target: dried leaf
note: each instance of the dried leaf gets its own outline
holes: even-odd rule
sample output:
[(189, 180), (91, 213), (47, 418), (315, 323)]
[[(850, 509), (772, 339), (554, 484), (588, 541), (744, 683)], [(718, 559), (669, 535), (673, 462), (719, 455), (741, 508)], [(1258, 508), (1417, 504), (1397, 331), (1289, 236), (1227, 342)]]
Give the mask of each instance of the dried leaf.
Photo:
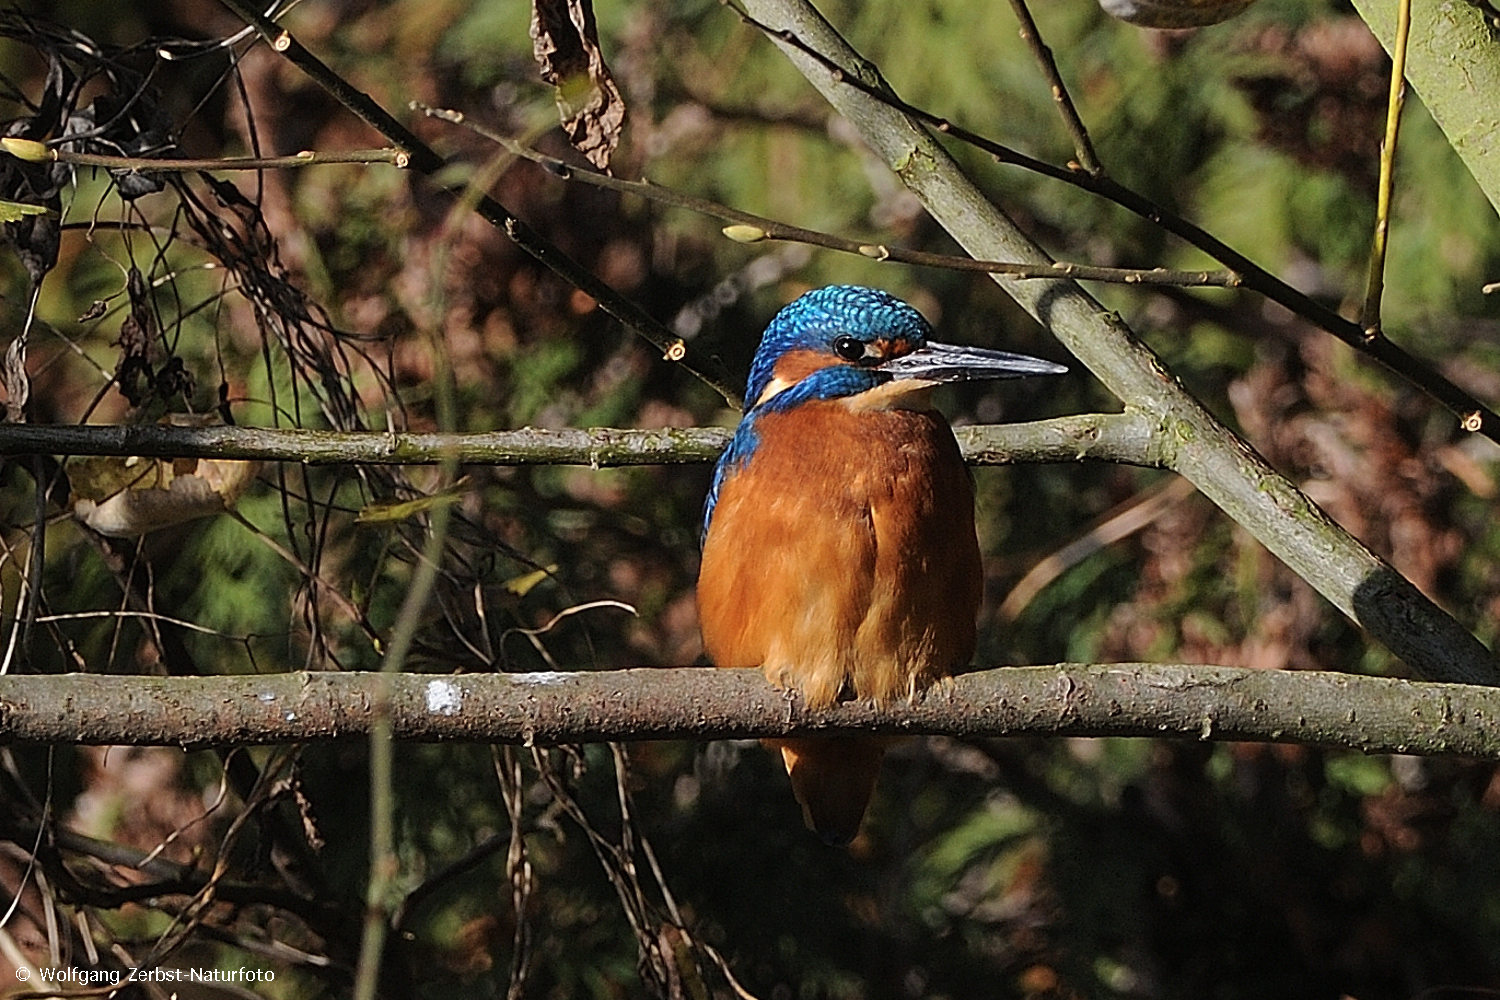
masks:
[(43, 205), (46, 211), (38, 215), (26, 215), (15, 221), (5, 222), (2, 227), (7, 241), (13, 246), (34, 288), (38, 287), (45, 276), (56, 265), (60, 248), (60, 200), (52, 198)]
[[(5, 241), (14, 248), (35, 290), (57, 262), (60, 245), (60, 192), (71, 178), (67, 165), (48, 162), (39, 163), (7, 158), (0, 165), (0, 197), (9, 202), (41, 207), (49, 211), (39, 215), (23, 215), (0, 226)], [(34, 114), (5, 123), (0, 128), (7, 138), (36, 142), (67, 132), (71, 96), (75, 93), (76, 76), (55, 52), (47, 52), (48, 74)]]
[[(224, 512), (232, 508), (254, 479), (261, 463), (223, 459), (162, 459), (133, 457), (101, 456), (75, 459), (68, 464), (74, 499), (73, 515), (99, 533), (113, 537), (132, 537), (187, 521)], [(180, 426), (207, 426), (212, 418), (175, 414), (162, 422)]]
[(0, 379), (3, 383), (7, 396), (4, 406), (4, 423), (25, 423), (25, 408), (29, 398), (30, 385), (26, 365), (26, 336), (18, 336), (12, 340), (5, 353)]
[(612, 153), (618, 144), (625, 115), (624, 101), (606, 65), (598, 42), (597, 27), (590, 0), (534, 0), (531, 28), (535, 57), (540, 65), (542, 78), (554, 86), (562, 123), (571, 143), (596, 167), (607, 172)]
[(138, 457), (100, 456), (74, 457), (67, 463), (75, 497), (100, 502), (132, 487), (160, 485), (160, 480), (155, 461)]
[(204, 480), (195, 476), (179, 476), (171, 479), (167, 488), (134, 488), (125, 490), (101, 502), (83, 498), (76, 501), (73, 512), (77, 518), (101, 534), (113, 537), (135, 537), (155, 530), (223, 512), (228, 508), (223, 497)]
[(144, 277), (138, 269), (131, 268), (127, 283), (130, 310), (122, 322), (116, 344), (122, 350), (115, 372), (117, 388), (133, 406), (139, 407), (146, 401), (154, 376), (150, 355), (155, 322)]

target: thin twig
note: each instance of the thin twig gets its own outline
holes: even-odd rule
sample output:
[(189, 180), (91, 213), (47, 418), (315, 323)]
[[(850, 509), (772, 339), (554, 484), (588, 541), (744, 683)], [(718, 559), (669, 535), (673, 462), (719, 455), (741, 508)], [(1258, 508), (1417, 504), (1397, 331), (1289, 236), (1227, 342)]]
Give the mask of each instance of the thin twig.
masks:
[(511, 891), (511, 906), (514, 917), (510, 968), (507, 978), (507, 1000), (519, 1000), (523, 997), (534, 954), (532, 944), (534, 930), (529, 909), (529, 901), (535, 889), (534, 871), (527, 847), (523, 818), (525, 807), (525, 788), (520, 754), (514, 746), (499, 747), (491, 745), (491, 756), (510, 826), (506, 864), (506, 872)]
[(1037, 594), (1069, 569), (1095, 553), (1147, 527), (1173, 505), (1193, 494), (1195, 488), (1191, 482), (1180, 477), (1172, 477), (1165, 482), (1132, 498), (1120, 509), (1110, 512), (1081, 535), (1037, 562), (1011, 590), (999, 604), (996, 615), (1000, 621), (1011, 622), (1017, 619)]
[(1065, 128), (1074, 144), (1078, 167), (1091, 175), (1102, 176), (1104, 169), (1095, 151), (1087, 131), (1064, 83), (1052, 52), (1042, 38), (1025, 0), (1011, 0), (1011, 6), (1020, 25), (1020, 37), (1032, 51), (1047, 82)]
[[(403, 168), (409, 166), (410, 156), (406, 151), (393, 148), (329, 152), (308, 150), (285, 156), (178, 159), (116, 156), (73, 151), (56, 147), (43, 147), (46, 160), (65, 164), (131, 171), (144, 174), (158, 173), (213, 172), (296, 168), (316, 165), (385, 163)], [(0, 139), (0, 150), (16, 156), (19, 140)]]
[(1398, 0), (1397, 21), (1393, 50), (1385, 134), (1381, 148), (1376, 220), (1369, 263), (1367, 290), (1360, 316), (1360, 324), (1369, 340), (1383, 337), (1381, 311), (1396, 154), (1402, 112), (1406, 91), (1405, 69), (1411, 17), (1410, 0)]
[(236, 510), (231, 509), (225, 512), (249, 531), (261, 542), (297, 570), (307, 583), (317, 585), (336, 604), (343, 610), (353, 624), (361, 630), (370, 641), (374, 650), (378, 653), (382, 650), (382, 638), (362, 610), (340, 590), (331, 583), (324, 579), (293, 552), (251, 522)]
[[(379, 990), (384, 944), (392, 928), (392, 894), (400, 867), (396, 850), (393, 728), (390, 711), (392, 678), (404, 669), (407, 657), (434, 593), (448, 539), (451, 504), (435, 504), (427, 514), (427, 537), (381, 661), (378, 686), (374, 702), (375, 719), (369, 734), (370, 762), (370, 856), (365, 915), (352, 993), (355, 1000), (374, 1000)], [(456, 385), (448, 351), (439, 330), (430, 324), (424, 328), (434, 357), (433, 395), (436, 423), (447, 431), (456, 426)], [(440, 274), (448, 243), (456, 233), (457, 221), (482, 194), (473, 188), (465, 191), (446, 219), (435, 268)], [(457, 478), (458, 461), (451, 453), (440, 456), (439, 492), (449, 488)], [(441, 280), (430, 283), (433, 316), (445, 315), (445, 284)]]
[(390, 922), (393, 930), (398, 934), (404, 932), (421, 905), (434, 894), (466, 875), (511, 844), (512, 835), (491, 834), (472, 847), (462, 856), (430, 874), (406, 895), (392, 913)]
[(1229, 270), (1190, 270), (1113, 268), (1062, 262), (1039, 264), (977, 260), (970, 257), (933, 253), (851, 239), (787, 224), (645, 181), (629, 181), (549, 156), (469, 120), (463, 113), (413, 102), (412, 107), (430, 116), (461, 125), (498, 144), (511, 153), (536, 164), (555, 176), (685, 209), (732, 223), (723, 233), (737, 242), (783, 241), (822, 247), (878, 260), (962, 271), (1004, 274), (1020, 278), (1068, 278), (1126, 284), (1237, 287), (1242, 283), (1239, 275)]

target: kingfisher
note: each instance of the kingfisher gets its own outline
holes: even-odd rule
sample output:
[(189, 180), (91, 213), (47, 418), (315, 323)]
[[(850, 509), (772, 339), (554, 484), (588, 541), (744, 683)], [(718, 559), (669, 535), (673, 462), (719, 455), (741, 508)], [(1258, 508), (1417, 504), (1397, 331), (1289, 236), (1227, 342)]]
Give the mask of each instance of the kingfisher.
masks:
[[(941, 383), (1064, 373), (1063, 366), (1031, 356), (932, 342), (930, 325), (914, 307), (883, 291), (844, 284), (809, 291), (778, 312), (765, 331), (749, 371), (745, 413), (716, 468), (705, 505), (697, 599), (704, 650), (717, 668), (761, 668), (769, 680), (816, 711), (849, 699), (870, 699), (879, 705), (909, 698), (971, 661), (982, 585), (972, 483), (950, 426), (931, 404), (932, 389)], [(766, 741), (779, 750), (808, 826), (830, 845), (848, 844), (859, 831), (890, 738), (857, 736)]]

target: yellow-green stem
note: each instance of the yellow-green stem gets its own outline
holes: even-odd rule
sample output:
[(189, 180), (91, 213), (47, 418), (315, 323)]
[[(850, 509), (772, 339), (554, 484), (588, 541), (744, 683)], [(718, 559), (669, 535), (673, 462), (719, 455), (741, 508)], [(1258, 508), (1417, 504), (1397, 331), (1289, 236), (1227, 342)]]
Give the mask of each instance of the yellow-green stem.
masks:
[(1392, 52), (1392, 64), (1385, 135), (1381, 151), (1376, 223), (1370, 258), (1366, 297), (1361, 313), (1360, 324), (1367, 338), (1372, 340), (1382, 335), (1381, 307), (1394, 175), (1394, 166), (1401, 114), (1406, 92), (1405, 74), (1407, 46), (1410, 29), (1410, 0), (1400, 0), (1398, 7), (1396, 37)]

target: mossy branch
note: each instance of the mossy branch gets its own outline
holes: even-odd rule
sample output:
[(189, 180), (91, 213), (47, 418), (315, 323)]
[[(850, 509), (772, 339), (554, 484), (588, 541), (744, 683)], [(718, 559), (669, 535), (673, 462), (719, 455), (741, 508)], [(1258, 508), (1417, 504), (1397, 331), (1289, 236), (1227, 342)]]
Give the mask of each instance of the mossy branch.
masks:
[[(534, 429), (471, 433), (388, 433), (230, 427), (116, 426), (77, 426), (0, 424), (0, 455), (98, 455), (276, 461), (316, 465), (359, 463), (393, 465), (435, 464), (449, 457), (464, 464), (524, 465), (565, 464), (605, 467), (708, 462), (718, 458), (732, 433), (725, 428), (607, 429)], [(1146, 466), (1162, 465), (1157, 428), (1139, 414), (1088, 414), (1020, 424), (969, 426), (955, 431), (970, 463), (987, 465), (1096, 459)]]

